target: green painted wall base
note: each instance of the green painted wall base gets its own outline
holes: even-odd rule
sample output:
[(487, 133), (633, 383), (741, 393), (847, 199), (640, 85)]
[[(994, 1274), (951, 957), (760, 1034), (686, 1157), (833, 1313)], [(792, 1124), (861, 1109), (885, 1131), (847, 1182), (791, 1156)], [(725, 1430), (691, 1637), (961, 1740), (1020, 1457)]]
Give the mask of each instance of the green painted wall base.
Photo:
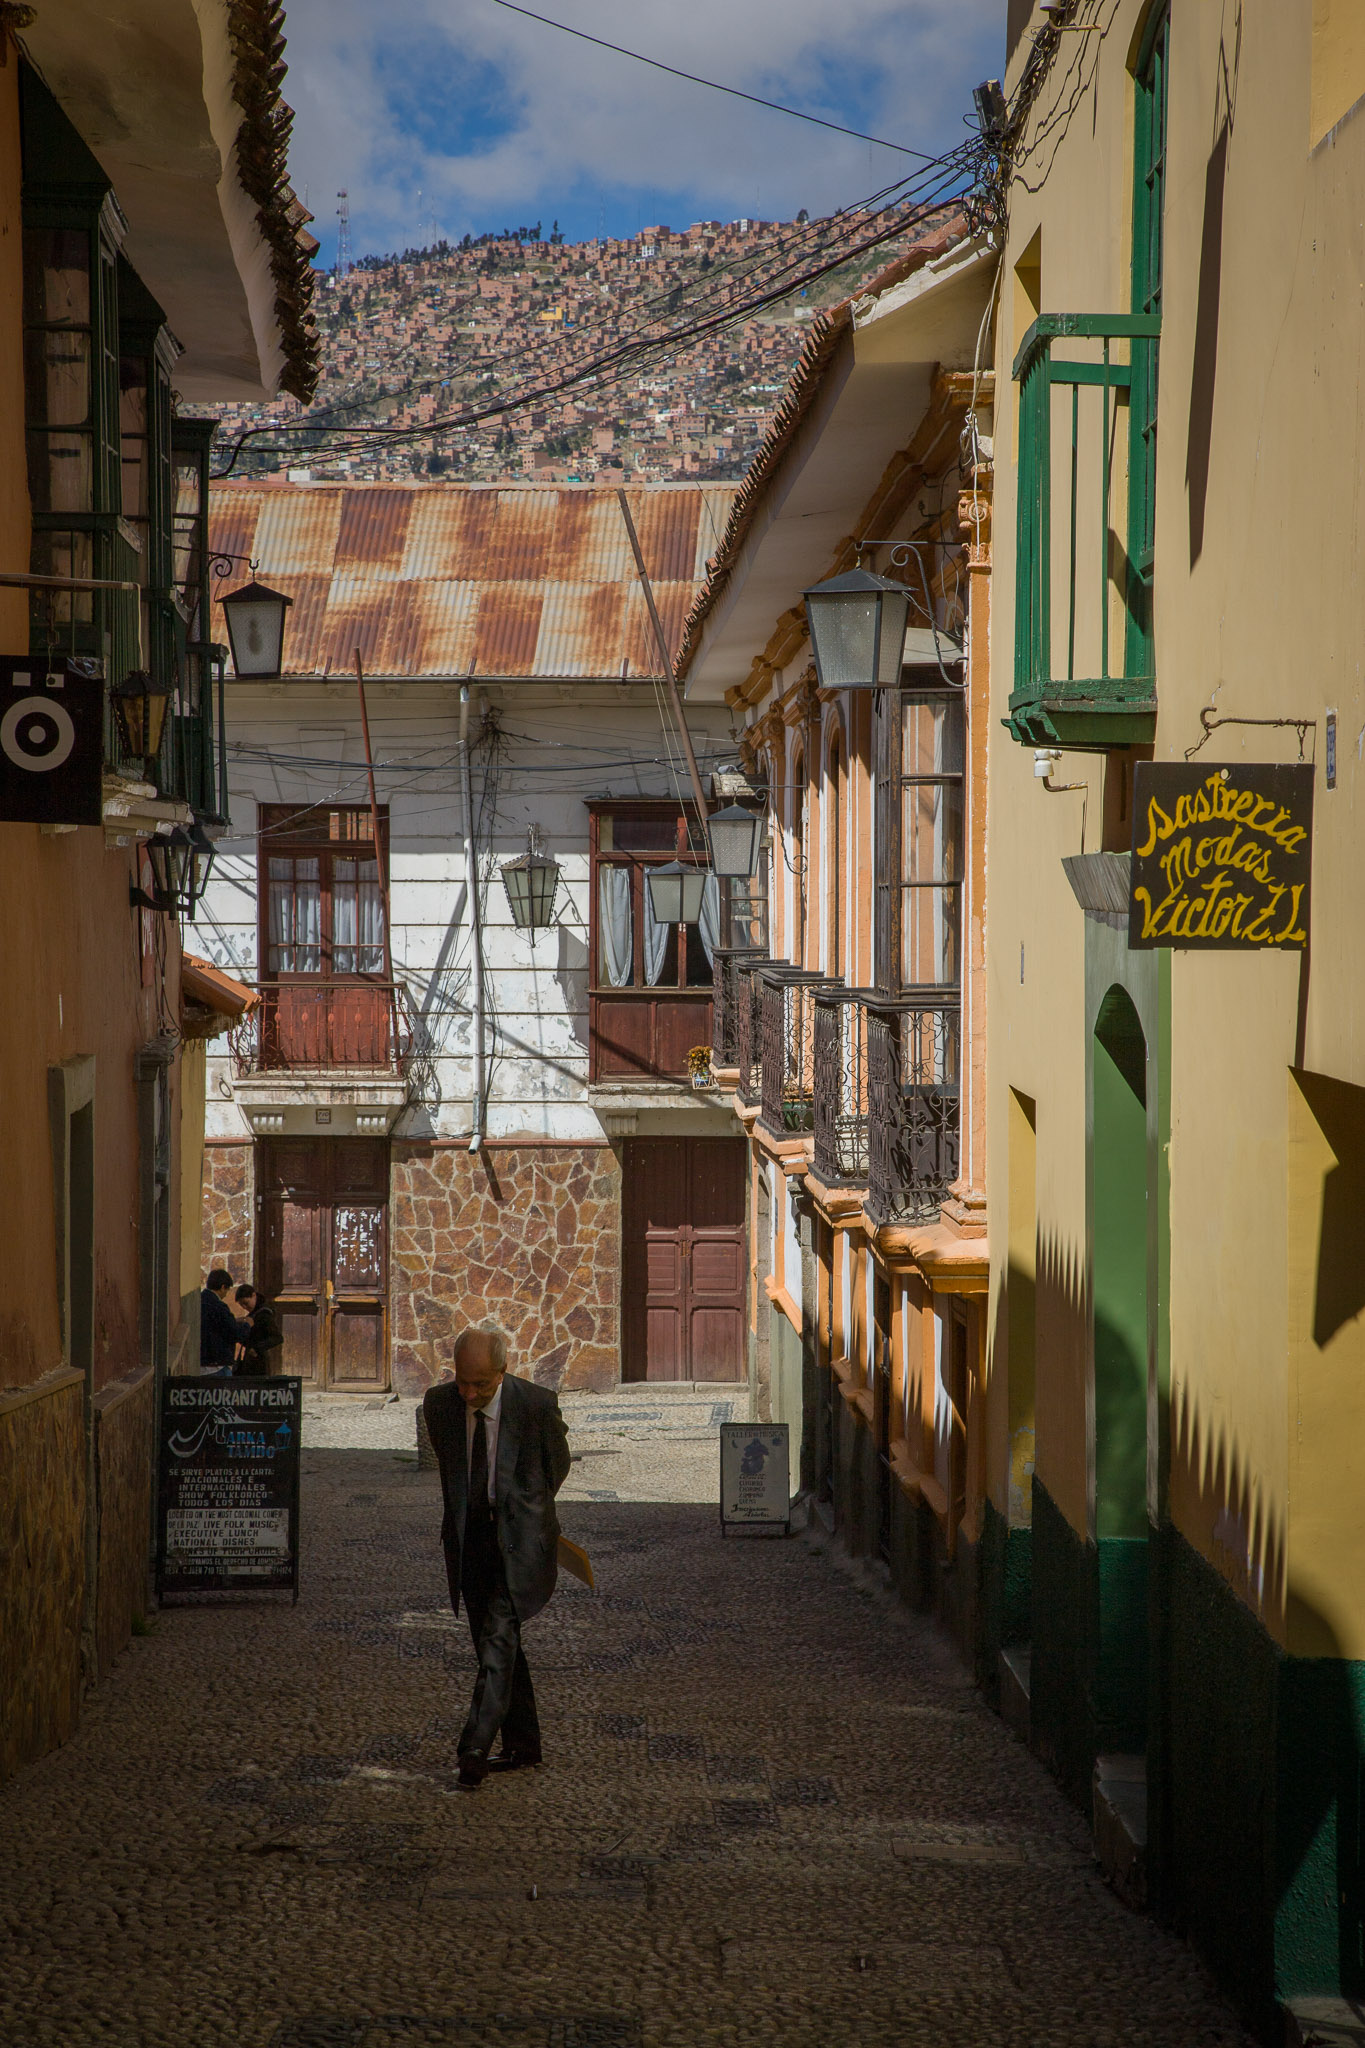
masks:
[(999, 1652), (1004, 1649), (1030, 1640), (1032, 1621), (1032, 1533), (1030, 1527), (1010, 1527), (994, 1505), (987, 1499), (980, 1545), (980, 1620), (974, 1660), (978, 1681), (993, 1704), (999, 1699)]
[(1098, 1561), (1095, 1549), (1078, 1536), (1035, 1474), (1032, 1489), (1032, 1641), (1030, 1701), (1033, 1742), (1072, 1798), (1089, 1812), (1093, 1763), (1096, 1752), (1092, 1684), (1095, 1656), (1094, 1621), (1098, 1608)]
[(1158, 1911), (1200, 1949), (1252, 2022), (1269, 2040), (1282, 2038), (1277, 2002), (1311, 1994), (1358, 1999), (1365, 1994), (1365, 1850), (1361, 1783), (1365, 1772), (1365, 1664), (1348, 1660), (1288, 1658), (1215, 1570), (1175, 1531), (1163, 1536), (1159, 1596), (1152, 1611), (1165, 1636), (1165, 1655), (1152, 1692), (1165, 1766), (1151, 1782)]

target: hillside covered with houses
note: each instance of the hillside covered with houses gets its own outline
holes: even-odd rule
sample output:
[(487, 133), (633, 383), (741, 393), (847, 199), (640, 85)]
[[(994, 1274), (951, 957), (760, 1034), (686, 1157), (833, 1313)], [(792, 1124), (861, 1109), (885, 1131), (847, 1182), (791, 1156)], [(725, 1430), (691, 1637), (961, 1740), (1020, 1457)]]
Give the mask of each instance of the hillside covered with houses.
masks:
[[(536, 399), (538, 388), (658, 327), (709, 323), (785, 267), (806, 269), (809, 251), (832, 252), (827, 223), (705, 220), (679, 231), (657, 224), (630, 238), (569, 243), (541, 225), (359, 261), (346, 274), (320, 273), (314, 301), (322, 345), (322, 373), (314, 403), (305, 409), (292, 400), (220, 408), (220, 448), (241, 430), (269, 424), (419, 430), (454, 411), (525, 393), (529, 400), (515, 411), (405, 440), (304, 451), (259, 436), (246, 444), (233, 473), (253, 477), (305, 467), (314, 478), (357, 481), (439, 476), (468, 482), (529, 476), (546, 482), (738, 479), (761, 442), (806, 334), (822, 309), (843, 299), (911, 244), (918, 229), (854, 257), (752, 315), (604, 370), (593, 383)], [(850, 222), (845, 240), (856, 246), (858, 224)]]

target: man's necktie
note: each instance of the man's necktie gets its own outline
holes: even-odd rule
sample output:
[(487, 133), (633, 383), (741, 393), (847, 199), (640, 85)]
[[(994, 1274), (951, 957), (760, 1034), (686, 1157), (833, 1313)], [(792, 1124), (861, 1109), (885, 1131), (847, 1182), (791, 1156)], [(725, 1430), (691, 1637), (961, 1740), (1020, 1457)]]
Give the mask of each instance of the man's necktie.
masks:
[(474, 1414), (474, 1433), (469, 1482), (469, 1516), (478, 1519), (488, 1519), (491, 1513), (488, 1495), (488, 1482), (489, 1476), (486, 1421), (485, 1413), (480, 1409)]

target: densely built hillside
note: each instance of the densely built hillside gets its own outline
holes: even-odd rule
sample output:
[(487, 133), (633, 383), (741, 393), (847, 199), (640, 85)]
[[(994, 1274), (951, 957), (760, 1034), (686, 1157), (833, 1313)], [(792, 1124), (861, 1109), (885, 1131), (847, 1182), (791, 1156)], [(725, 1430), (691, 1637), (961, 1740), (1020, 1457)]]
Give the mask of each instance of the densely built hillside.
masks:
[[(316, 400), (306, 413), (292, 401), (254, 408), (221, 408), (223, 447), (243, 428), (267, 424), (399, 429), (409, 438), (328, 437), (305, 449), (269, 438), (248, 441), (234, 465), (237, 476), (287, 471), (364, 480), (429, 475), (477, 481), (532, 475), (549, 481), (739, 477), (763, 434), (812, 319), (900, 254), (922, 228), (910, 228), (814, 277), (809, 274), (893, 222), (859, 215), (838, 223), (702, 222), (678, 233), (657, 225), (632, 238), (570, 243), (537, 227), (360, 262), (345, 276), (321, 274), (315, 300), (323, 344), (323, 373)], [(453, 428), (430, 427), (447, 414), (511, 398), (517, 409)], [(603, 365), (593, 384), (548, 392), (588, 359)], [(621, 361), (618, 352), (663, 330), (677, 338)]]

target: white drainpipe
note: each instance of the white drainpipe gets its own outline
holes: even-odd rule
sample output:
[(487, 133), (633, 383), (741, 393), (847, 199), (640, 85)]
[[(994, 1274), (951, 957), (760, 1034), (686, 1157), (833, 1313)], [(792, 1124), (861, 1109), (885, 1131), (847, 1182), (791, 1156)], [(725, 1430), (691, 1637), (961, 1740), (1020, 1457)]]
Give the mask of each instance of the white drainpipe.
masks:
[(471, 1133), (468, 1150), (477, 1155), (482, 1149), (485, 1131), (484, 975), (477, 853), (474, 822), (468, 740), (469, 684), (461, 685), (459, 742), (462, 794), (466, 823), (467, 888), (470, 907), (472, 942), (472, 979), (471, 1030), (473, 1050), (474, 1081), (471, 1108)]

